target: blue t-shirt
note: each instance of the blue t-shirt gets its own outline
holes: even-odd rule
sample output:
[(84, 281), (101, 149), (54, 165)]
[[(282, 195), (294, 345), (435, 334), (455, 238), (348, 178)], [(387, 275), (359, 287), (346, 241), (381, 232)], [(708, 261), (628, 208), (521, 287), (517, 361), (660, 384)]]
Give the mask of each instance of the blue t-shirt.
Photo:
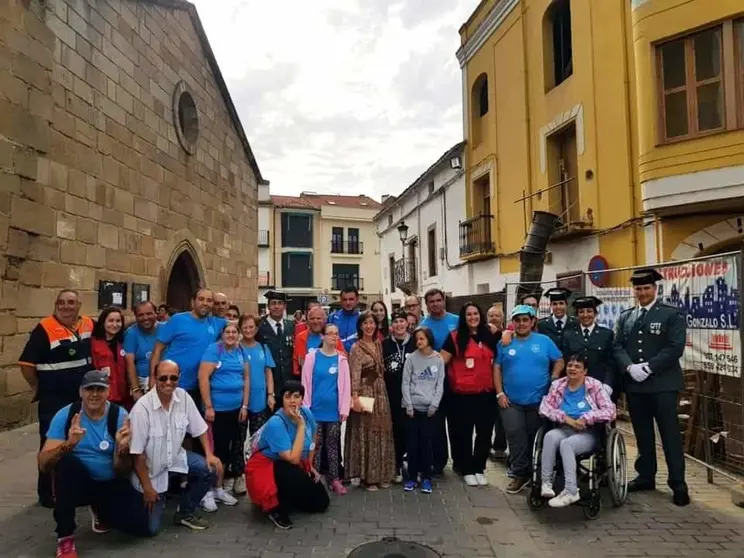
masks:
[(573, 419), (579, 419), (582, 415), (590, 410), (590, 407), (586, 400), (586, 389), (584, 384), (574, 391), (571, 391), (569, 387), (566, 387), (564, 394), (564, 398), (561, 404), (560, 409)]
[(308, 352), (312, 349), (319, 349), (321, 345), (322, 341), (322, 336), (317, 333), (309, 332), (307, 340), (306, 348)]
[[(267, 457), (273, 460), (280, 459), (279, 454), (292, 449), (297, 431), (295, 424), (284, 414), (285, 410), (281, 409), (269, 419), (264, 427), (259, 444), (259, 450)], [(302, 458), (306, 460), (310, 451), (314, 449), (314, 438), (317, 428), (315, 420), (312, 414), (308, 409), (303, 407), (301, 411), (306, 423)]]
[(311, 411), (316, 421), (323, 422), (336, 422), (340, 420), (338, 408), (339, 404), (338, 380), (339, 370), (339, 355), (329, 356), (325, 355), (320, 351), (315, 351), (315, 363), (313, 371)]
[(123, 348), (126, 354), (134, 355), (136, 372), (139, 378), (149, 378), (150, 374), (150, 358), (156, 342), (156, 335), (158, 324), (156, 323), (154, 329), (149, 333), (144, 332), (138, 325), (134, 324), (125, 331), (124, 337)]
[(215, 364), (215, 369), (210, 377), (210, 390), (212, 405), (215, 411), (219, 412), (236, 410), (241, 408), (244, 383), (244, 372), (245, 360), (243, 351), (238, 346), (229, 351), (221, 342), (210, 344), (202, 358), (202, 362)]
[(198, 382), (198, 368), (207, 347), (218, 339), (227, 322), (225, 319), (211, 316), (201, 319), (194, 317), (191, 312), (184, 312), (173, 315), (169, 321), (158, 327), (156, 334), (156, 341), (167, 345), (161, 360), (171, 360), (179, 364), (180, 376), (179, 387), (188, 390), (196, 389)]
[(562, 354), (556, 345), (548, 336), (534, 332), (524, 339), (513, 336), (511, 343), (506, 347), (499, 341), (496, 361), (501, 367), (504, 391), (511, 402), (520, 405), (532, 405), (539, 404), (543, 396), (547, 394), (550, 383), (551, 373), (551, 363), (562, 358)]
[(428, 327), (432, 331), (435, 342), (434, 349), (440, 351), (449, 334), (458, 328), (459, 317), (457, 315), (450, 313), (446, 313), (442, 318), (435, 318), (432, 316), (427, 316), (419, 325), (422, 327)]
[(250, 369), (249, 402), (248, 407), (250, 412), (259, 413), (267, 408), (267, 389), (265, 371), (266, 367), (274, 368), (276, 365), (272, 355), (268, 347), (257, 342), (253, 347), (241, 346), (245, 360), (249, 363)]
[[(71, 452), (84, 465), (90, 474), (92, 479), (96, 481), (109, 481), (115, 479), (114, 462), (115, 440), (108, 434), (108, 415), (110, 403), (107, 403), (103, 416), (97, 420), (92, 420), (82, 410), (80, 425), (86, 431), (83, 437)], [(47, 434), (47, 438), (52, 440), (63, 441), (67, 439), (65, 428), (71, 405), (67, 405), (56, 413), (51, 422)], [(127, 416), (127, 412), (120, 407), (117, 425), (117, 430), (121, 428)]]

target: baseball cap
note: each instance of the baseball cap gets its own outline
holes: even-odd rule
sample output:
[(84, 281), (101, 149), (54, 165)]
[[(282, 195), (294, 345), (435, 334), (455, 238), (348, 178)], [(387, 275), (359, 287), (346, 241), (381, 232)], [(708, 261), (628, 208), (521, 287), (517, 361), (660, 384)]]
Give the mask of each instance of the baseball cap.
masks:
[(96, 386), (105, 388), (109, 388), (109, 382), (108, 375), (102, 371), (96, 370), (91, 370), (86, 373), (83, 377), (81, 383), (81, 387), (84, 388), (92, 387)]
[(531, 317), (536, 317), (536, 313), (533, 307), (521, 304), (514, 307), (511, 313), (511, 319), (519, 315), (527, 315)]

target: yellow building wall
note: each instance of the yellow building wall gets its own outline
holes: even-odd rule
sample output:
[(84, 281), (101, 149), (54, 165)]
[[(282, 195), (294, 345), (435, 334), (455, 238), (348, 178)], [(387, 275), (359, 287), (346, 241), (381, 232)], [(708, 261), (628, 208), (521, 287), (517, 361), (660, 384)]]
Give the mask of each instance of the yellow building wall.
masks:
[(655, 43), (725, 20), (744, 15), (744, 2), (740, 0), (650, 0), (633, 11), (632, 18), (636, 73), (638, 77), (638, 110), (640, 129), (639, 140), (641, 181), (737, 165), (744, 165), (744, 130), (723, 132), (697, 139), (684, 140), (666, 145), (659, 145), (659, 88), (655, 50)]
[[(483, 141), (476, 145), (468, 143), (468, 200), (473, 199), (471, 171), (489, 156), (496, 159), (491, 179), (493, 212), (497, 219), (493, 234), (498, 253), (503, 256), (520, 251), (525, 235), (525, 205), (515, 200), (550, 187), (548, 173), (541, 170), (540, 153), (544, 139), (540, 130), (580, 105), (583, 111), (583, 132), (577, 125), (577, 136), (583, 134), (583, 151), (577, 154), (577, 179), (582, 217), (591, 208), (595, 230), (606, 232), (599, 239), (601, 251), (615, 267), (644, 263), (644, 251), (638, 238), (641, 233), (637, 226), (626, 226), (640, 211), (640, 192), (637, 168), (632, 52), (630, 38), (630, 3), (622, 1), (572, 2), (573, 75), (546, 93), (543, 35), (544, 16), (550, 0), (523, 0), (509, 15), (465, 66), (468, 102), (464, 103), (470, 113), (473, 85), (481, 73), (486, 72), (489, 79), (489, 109)], [(551, 210), (548, 193), (526, 200), (528, 227), (533, 210)], [(519, 269), (518, 257), (500, 257), (500, 273), (513, 273)], [(471, 36), (475, 25), (466, 24), (460, 32), (463, 37)], [(480, 7), (474, 22), (481, 20), (487, 11)], [(467, 114), (467, 123), (472, 133), (472, 116)], [(625, 224), (625, 228), (612, 232), (607, 231)], [(592, 171), (593, 177), (587, 178), (586, 171)]]

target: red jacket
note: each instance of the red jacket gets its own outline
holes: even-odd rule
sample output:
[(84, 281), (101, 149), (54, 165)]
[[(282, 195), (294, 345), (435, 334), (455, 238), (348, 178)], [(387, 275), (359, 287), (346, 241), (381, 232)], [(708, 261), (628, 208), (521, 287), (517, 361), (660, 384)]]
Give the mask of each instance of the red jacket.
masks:
[(115, 347), (116, 355), (112, 351), (109, 342), (104, 339), (91, 338), (91, 351), (93, 367), (97, 370), (108, 372), (110, 385), (108, 399), (113, 402), (130, 410), (133, 403), (127, 379), (126, 364), (123, 348), (121, 342), (116, 342)]

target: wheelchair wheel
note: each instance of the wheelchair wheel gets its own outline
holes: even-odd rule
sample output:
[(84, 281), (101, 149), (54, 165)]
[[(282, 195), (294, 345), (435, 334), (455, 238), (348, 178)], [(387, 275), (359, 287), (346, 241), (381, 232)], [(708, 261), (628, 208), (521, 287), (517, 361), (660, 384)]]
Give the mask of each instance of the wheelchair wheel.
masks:
[(601, 498), (598, 490), (592, 493), (589, 500), (583, 508), (584, 517), (588, 520), (596, 520), (600, 514), (602, 506), (601, 502)]
[(533, 443), (532, 458), (533, 467), (532, 472), (532, 482), (527, 494), (527, 501), (528, 507), (532, 510), (538, 510), (544, 507), (546, 502), (541, 495), (541, 461), (544, 437), (546, 432), (544, 426), (541, 426), (537, 432)]
[(625, 505), (627, 497), (627, 455), (626, 448), (623, 436), (618, 429), (613, 429), (610, 433), (607, 440), (606, 455), (606, 460), (608, 484), (613, 506), (618, 507)]

